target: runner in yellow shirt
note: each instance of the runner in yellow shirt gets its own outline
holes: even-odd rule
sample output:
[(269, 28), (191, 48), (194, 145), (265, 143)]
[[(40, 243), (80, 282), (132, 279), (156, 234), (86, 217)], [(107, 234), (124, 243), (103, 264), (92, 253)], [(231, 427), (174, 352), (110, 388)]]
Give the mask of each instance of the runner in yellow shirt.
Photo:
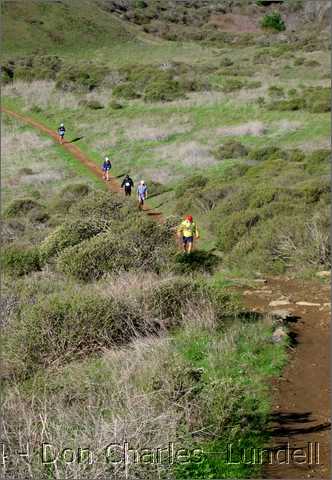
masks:
[(199, 234), (197, 226), (193, 219), (192, 215), (188, 215), (181, 223), (177, 230), (178, 237), (180, 238), (182, 237), (183, 248), (185, 253), (191, 253), (193, 245), (194, 237), (197, 239), (199, 238)]

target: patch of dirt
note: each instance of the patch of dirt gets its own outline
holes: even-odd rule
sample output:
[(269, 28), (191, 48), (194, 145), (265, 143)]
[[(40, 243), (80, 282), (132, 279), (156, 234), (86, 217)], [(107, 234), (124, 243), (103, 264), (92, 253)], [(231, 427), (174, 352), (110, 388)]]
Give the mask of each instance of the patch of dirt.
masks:
[[(280, 453), (280, 462), (273, 461), (272, 465), (266, 464), (263, 478), (275, 479), (312, 478), (330, 478), (330, 431), (331, 427), (330, 408), (330, 313), (331, 309), (330, 298), (330, 285), (318, 282), (300, 282), (284, 277), (269, 278), (262, 288), (249, 290), (250, 294), (243, 297), (248, 308), (257, 312), (267, 313), (273, 310), (268, 304), (286, 297), (290, 303), (284, 308), (291, 313), (296, 320), (289, 324), (289, 333), (292, 344), (289, 356), (289, 361), (280, 378), (275, 380), (272, 384), (274, 404), (270, 427), (273, 449), (285, 449), (289, 443), (290, 460), (280, 464), (286, 458)], [(292, 459), (291, 453), (298, 449), (308, 449), (308, 445), (312, 445), (313, 461), (309, 458)], [(302, 301), (319, 305), (306, 306), (295, 304)]]
[(262, 31), (258, 24), (257, 20), (253, 17), (244, 15), (227, 13), (222, 15), (214, 15), (210, 17), (210, 23), (216, 26), (221, 30), (226, 32), (243, 33), (258, 33)]

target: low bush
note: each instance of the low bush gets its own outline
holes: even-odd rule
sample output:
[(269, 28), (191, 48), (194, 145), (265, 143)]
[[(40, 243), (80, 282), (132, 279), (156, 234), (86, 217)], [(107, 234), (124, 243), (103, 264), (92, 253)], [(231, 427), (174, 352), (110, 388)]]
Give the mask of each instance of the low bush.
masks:
[(76, 245), (87, 239), (91, 238), (109, 227), (109, 222), (105, 221), (104, 222), (94, 218), (86, 218), (82, 219), (69, 220), (57, 228), (44, 240), (40, 246), (40, 253), (45, 260), (57, 255), (68, 247)]
[(42, 262), (41, 262), (38, 249), (33, 247), (22, 244), (13, 244), (3, 248), (1, 254), (1, 265), (4, 272), (12, 276), (16, 277), (25, 275), (35, 271), (41, 270), (42, 266)]
[(83, 197), (89, 193), (91, 192), (91, 188), (89, 185), (80, 183), (74, 183), (72, 184), (68, 184), (61, 190), (60, 195), (62, 197), (67, 197)]
[(282, 31), (286, 30), (286, 25), (279, 12), (274, 11), (270, 13), (268, 13), (262, 18), (260, 23), (261, 27), (271, 29), (278, 31)]
[(309, 204), (317, 203), (320, 199), (322, 195), (326, 194), (330, 197), (331, 186), (328, 178), (317, 177), (303, 182), (299, 182), (296, 187), (296, 190), (299, 192), (306, 203)]
[(251, 160), (260, 161), (258, 162), (276, 159), (286, 159), (287, 157), (287, 153), (278, 147), (274, 146), (267, 146), (265, 147), (258, 147), (254, 148), (249, 152), (248, 157)]
[(176, 273), (186, 274), (194, 272), (211, 273), (216, 269), (220, 261), (220, 258), (213, 254), (213, 253), (199, 250), (195, 250), (190, 254), (178, 254), (175, 258), (175, 269)]
[(34, 173), (32, 169), (28, 167), (23, 167), (18, 170), (18, 175), (33, 175)]
[(135, 270), (160, 272), (162, 270), (167, 270), (175, 248), (173, 236), (166, 226), (160, 225), (149, 219), (142, 217), (130, 218), (118, 223), (108, 232), (99, 235), (78, 245), (66, 249), (58, 258), (57, 266), (61, 272), (83, 281), (89, 281), (100, 278), (105, 274), (111, 272)]
[(235, 212), (223, 219), (223, 222), (221, 223), (217, 243), (218, 248), (223, 252), (230, 252), (243, 236), (248, 235), (251, 231), (258, 223), (260, 220), (260, 212), (256, 209), (246, 209), (248, 210)]
[(156, 81), (150, 82), (147, 86), (144, 91), (144, 100), (147, 102), (155, 102), (159, 101), (166, 102), (175, 100), (179, 98), (184, 98), (184, 89), (180, 82), (175, 80), (168, 80), (164, 81)]
[(95, 100), (84, 100), (79, 102), (80, 106), (88, 108), (92, 110), (96, 110), (103, 109), (104, 107), (99, 101)]
[(331, 154), (330, 150), (320, 149), (307, 154), (306, 159), (305, 170), (311, 175), (329, 174)]
[(4, 215), (8, 217), (13, 217), (22, 215), (26, 214), (29, 210), (31, 210), (35, 208), (41, 208), (42, 206), (32, 198), (20, 198), (12, 201), (7, 207), (4, 212)]
[(317, 87), (308, 87), (303, 89), (301, 96), (295, 96), (295, 92), (290, 93), (290, 98), (286, 99), (272, 102), (268, 107), (270, 110), (287, 111), (306, 110), (312, 113), (322, 113), (329, 112), (331, 108), (331, 93), (329, 88)]
[(268, 89), (268, 94), (273, 97), (283, 97), (284, 95), (284, 89), (281, 87), (275, 85), (271, 85)]
[(118, 102), (120, 101), (112, 100), (109, 105), (109, 109), (110, 108), (113, 110), (119, 110), (124, 108), (124, 107), (123, 103)]
[(223, 144), (216, 148), (214, 152), (213, 152), (216, 158), (220, 160), (236, 158), (244, 157), (247, 156), (248, 152), (247, 148), (242, 144), (240, 142), (233, 140), (226, 140)]
[(126, 83), (120, 84), (115, 87), (112, 91), (112, 95), (115, 97), (118, 97), (126, 99), (135, 99), (140, 98), (140, 94), (137, 90), (135, 86), (132, 82), (128, 82)]
[(273, 102), (269, 105), (268, 104), (268, 109), (272, 110), (283, 111), (295, 111), (302, 110), (305, 108), (306, 104), (305, 99), (301, 97), (295, 97), (297, 98), (292, 98), (290, 99), (277, 101)]
[(199, 190), (205, 186), (208, 182), (207, 178), (200, 174), (196, 174), (190, 177), (189, 177), (175, 187), (175, 197), (178, 198), (182, 197), (184, 194), (188, 194), (191, 190)]
[(222, 85), (221, 87), (224, 92), (229, 93), (233, 92), (234, 91), (242, 89), (245, 85), (245, 82), (236, 78), (232, 79), (227, 79), (223, 80)]
[(56, 78), (56, 87), (65, 91), (77, 91), (86, 92), (91, 91), (100, 86), (103, 80), (108, 73), (107, 69), (101, 65), (96, 65), (91, 62), (85, 64), (67, 65), (61, 69)]
[(62, 365), (78, 357), (82, 357), (118, 343), (128, 342), (134, 333), (139, 334), (144, 328), (144, 323), (140, 317), (139, 311), (129, 309), (126, 302), (115, 301), (100, 295), (84, 292), (80, 293), (76, 290), (52, 294), (42, 298), (34, 305), (27, 305), (9, 327), (5, 333), (4, 344), (4, 355), (10, 371), (17, 376), (28, 377), (38, 369), (58, 365)]
[(93, 190), (86, 195), (85, 195), (80, 200), (73, 203), (69, 210), (70, 214), (77, 218), (92, 217), (102, 220), (120, 219), (127, 216), (128, 211), (133, 207), (133, 201), (125, 199), (119, 195), (112, 193), (99, 190)]

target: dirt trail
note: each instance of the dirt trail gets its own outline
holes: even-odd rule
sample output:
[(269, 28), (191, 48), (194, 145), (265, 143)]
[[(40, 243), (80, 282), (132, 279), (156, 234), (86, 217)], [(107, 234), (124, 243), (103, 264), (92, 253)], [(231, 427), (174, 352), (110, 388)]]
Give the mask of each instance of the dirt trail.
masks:
[[(252, 310), (264, 313), (282, 309), (291, 312), (295, 318), (289, 325), (292, 346), (289, 361), (281, 377), (273, 383), (274, 408), (271, 422), (272, 448), (277, 450), (289, 446), (290, 454), (288, 459), (282, 451), (279, 455), (279, 462), (273, 461), (274, 465), (265, 465), (264, 478), (274, 479), (313, 478), (330, 478), (330, 407), (330, 351), (329, 347), (330, 335), (330, 285), (313, 282), (299, 282), (283, 276), (279, 278), (269, 278), (265, 284), (244, 292), (245, 303)], [(300, 453), (307, 453), (310, 442), (312, 444), (313, 458), (312, 466), (310, 458), (300, 457)], [(288, 300), (289, 304), (276, 307), (269, 306), (270, 302), (280, 299)], [(299, 452), (292, 461), (292, 450), (305, 447), (306, 452)], [(302, 306), (295, 303), (303, 301), (320, 305), (314, 306)]]
[[(102, 173), (100, 167), (93, 162), (89, 157), (80, 150), (80, 148), (69, 141), (65, 141), (62, 146), (66, 150), (74, 157), (83, 164), (97, 177), (102, 178)], [(24, 123), (28, 124), (52, 137), (58, 143), (58, 137), (57, 133), (43, 124), (28, 116), (26, 116), (11, 110), (5, 107), (1, 107), (1, 111), (2, 111)], [(105, 182), (107, 189), (116, 193), (123, 193), (120, 184), (114, 176), (110, 175), (110, 179), (109, 182)], [(163, 222), (162, 214), (150, 208), (148, 204), (144, 204), (144, 210), (147, 215), (151, 216), (161, 223)]]
[[(330, 478), (330, 405), (329, 401), (330, 359), (329, 345), (330, 337), (330, 285), (322, 285), (318, 282), (304, 283), (283, 277), (267, 279), (265, 284), (258, 285), (256, 289), (249, 289), (243, 293), (246, 304), (250, 310), (265, 313), (275, 309), (268, 304), (282, 297), (289, 299), (289, 304), (277, 308), (288, 309), (298, 320), (290, 325), (290, 334), (293, 341), (293, 347), (290, 354), (290, 360), (281, 377), (273, 383), (274, 399), (274, 410), (272, 415), (271, 430), (273, 440), (272, 448), (283, 448), (289, 443), (291, 452), (298, 448), (308, 448), (308, 444), (319, 445), (319, 458), (313, 457), (313, 464), (298, 457), (296, 464), (291, 458), (282, 464), (283, 458), (281, 453), (279, 459), (280, 463), (266, 466), (264, 472), (264, 478), (276, 479), (283, 478)], [(85, 155), (76, 145), (67, 142), (62, 146), (93, 172), (97, 177), (103, 177), (100, 168)], [(51, 136), (57, 142), (57, 133), (32, 118), (2, 107), (2, 111), (30, 125)], [(112, 176), (110, 182), (106, 183), (108, 189), (114, 192), (121, 192), (120, 183)], [(145, 206), (146, 213), (153, 216), (158, 221), (163, 221), (162, 214)], [(303, 301), (319, 304), (319, 306), (300, 306), (295, 303)]]

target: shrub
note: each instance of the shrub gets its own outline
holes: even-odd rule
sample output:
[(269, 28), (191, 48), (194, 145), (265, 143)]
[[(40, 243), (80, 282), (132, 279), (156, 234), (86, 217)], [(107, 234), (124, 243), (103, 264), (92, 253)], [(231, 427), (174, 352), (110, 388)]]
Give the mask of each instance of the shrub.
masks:
[(285, 111), (295, 111), (304, 109), (306, 105), (305, 99), (301, 97), (298, 97), (290, 99), (272, 102), (268, 107), (270, 110)]
[(118, 343), (128, 342), (134, 331), (137, 333), (143, 330), (143, 323), (140, 318), (139, 311), (130, 311), (126, 302), (118, 302), (92, 293), (68, 291), (49, 295), (43, 298), (34, 305), (26, 306), (21, 313), (7, 330), (5, 341), (5, 356), (14, 374), (23, 377), (28, 377), (39, 368), (45, 368), (52, 365), (62, 365), (73, 359), (87, 355)]
[(250, 200), (249, 207), (253, 209), (260, 208), (264, 206), (273, 202), (277, 198), (279, 191), (278, 189), (269, 185), (263, 185), (257, 189), (254, 189), (250, 196)]
[(172, 101), (179, 98), (184, 97), (184, 90), (182, 86), (179, 81), (173, 80), (169, 80), (165, 81), (154, 81), (148, 84), (144, 92), (144, 100), (147, 102), (154, 102), (161, 101), (163, 102)]
[(112, 100), (109, 105), (109, 109), (110, 108), (113, 110), (118, 110), (124, 108), (124, 105), (121, 103), (115, 100)]
[(225, 57), (221, 59), (220, 66), (223, 67), (228, 67), (233, 65), (234, 63), (234, 61), (228, 57)]
[(76, 246), (66, 249), (58, 258), (57, 266), (60, 271), (83, 281), (90, 281), (102, 277), (105, 273), (126, 270), (153, 271), (158, 272), (167, 269), (167, 265), (171, 258), (175, 248), (173, 236), (167, 227), (144, 217), (130, 218), (115, 225), (111, 231), (99, 235)]
[(224, 252), (230, 252), (241, 238), (249, 233), (258, 223), (260, 219), (260, 215), (259, 211), (254, 209), (253, 210), (247, 209), (249, 210), (235, 212), (225, 218), (220, 226), (219, 234), (217, 242), (217, 245), (220, 250)]
[(90, 62), (86, 64), (69, 65), (63, 68), (58, 74), (56, 78), (56, 88), (58, 88), (67, 91), (73, 91), (77, 90), (82, 92), (91, 91), (101, 85), (102, 82), (108, 73), (107, 69), (103, 65), (98, 66)]
[(212, 273), (214, 269), (218, 266), (220, 260), (217, 256), (212, 253), (198, 250), (194, 250), (191, 254), (178, 254), (175, 258), (175, 272), (185, 274), (193, 272)]
[(18, 276), (22, 276), (31, 273), (31, 272), (41, 270), (42, 266), (39, 255), (38, 249), (36, 248), (21, 244), (11, 244), (11, 245), (2, 249), (1, 256), (1, 264), (4, 271), (10, 275), (17, 277)]
[(257, 147), (253, 149), (249, 152), (248, 158), (252, 160), (259, 161), (265, 161), (275, 159), (285, 159), (287, 156), (286, 152), (279, 148), (280, 147), (272, 146), (267, 146), (265, 147)]
[(46, 212), (44, 208), (35, 208), (31, 210), (30, 210), (28, 215), (29, 217), (30, 222), (35, 223), (44, 223), (48, 221), (50, 217), (48, 213)]
[(248, 150), (247, 149), (244, 145), (237, 141), (233, 140), (226, 140), (223, 144), (218, 147), (217, 148), (214, 152), (214, 154), (218, 160), (237, 158), (244, 157), (248, 154)]
[(196, 174), (190, 177), (189, 177), (175, 187), (175, 197), (178, 198), (182, 197), (185, 194), (189, 192), (187, 191), (194, 190), (198, 190), (205, 186), (207, 184), (208, 180), (207, 178), (200, 174)]
[(261, 26), (264, 28), (272, 29), (278, 31), (282, 31), (286, 30), (286, 25), (279, 12), (273, 11), (275, 12), (267, 13), (261, 20)]
[(120, 84), (115, 87), (112, 91), (112, 96), (117, 97), (128, 99), (135, 99), (140, 98), (141, 95), (137, 92), (135, 85), (131, 82), (127, 82), (127, 83)]
[(222, 84), (222, 87), (221, 87), (224, 92), (229, 93), (238, 90), (242, 89), (245, 85), (245, 82), (235, 78), (236, 79), (225, 79)]
[(126, 215), (128, 209), (132, 204), (129, 200), (125, 200), (119, 195), (112, 193), (99, 190), (93, 190), (85, 196), (78, 202), (73, 203), (69, 210), (70, 214), (79, 218), (89, 217), (102, 220), (119, 219)]
[(86, 195), (91, 192), (91, 188), (89, 185), (80, 183), (74, 183), (72, 184), (67, 184), (61, 191), (59, 196), (68, 198), (67, 197), (71, 198), (72, 196), (75, 197), (83, 197)]
[(273, 97), (283, 97), (284, 95), (284, 89), (275, 85), (271, 85), (268, 89), (268, 94)]
[(183, 309), (187, 308), (187, 302), (192, 301), (194, 297), (198, 297), (201, 288), (197, 282), (193, 282), (190, 278), (173, 277), (169, 279), (162, 280), (156, 287), (152, 288), (145, 300), (148, 304), (150, 309), (157, 318), (164, 319), (175, 318), (179, 323), (181, 312)]
[(41, 207), (41, 205), (33, 199), (31, 198), (20, 198), (12, 201), (7, 207), (4, 212), (4, 216), (12, 217), (21, 215), (25, 214), (30, 210)]
[(96, 110), (103, 109), (104, 107), (99, 101), (95, 100), (89, 100), (87, 101), (85, 100), (80, 102), (80, 105), (88, 108), (92, 110)]
[(34, 173), (32, 169), (27, 167), (23, 167), (18, 170), (18, 175), (33, 175)]
[(103, 222), (98, 219), (90, 218), (80, 219), (69, 220), (54, 230), (42, 243), (40, 247), (40, 252), (43, 258), (47, 259), (62, 252), (65, 248), (76, 245), (87, 239), (91, 238), (107, 228), (110, 224), (107, 222)]
[(302, 150), (298, 149), (292, 149), (287, 151), (287, 160), (293, 162), (303, 162), (305, 159), (305, 154)]
[(331, 153), (329, 150), (321, 149), (312, 152), (307, 155), (305, 168), (307, 172), (311, 175), (323, 174), (324, 173), (329, 174), (330, 164)]
[(323, 178), (317, 177), (319, 178), (313, 178), (297, 184), (297, 191), (301, 192), (302, 197), (307, 204), (311, 204), (316, 203), (320, 200), (320, 197), (324, 194), (330, 194), (330, 183), (328, 179), (327, 180)]

